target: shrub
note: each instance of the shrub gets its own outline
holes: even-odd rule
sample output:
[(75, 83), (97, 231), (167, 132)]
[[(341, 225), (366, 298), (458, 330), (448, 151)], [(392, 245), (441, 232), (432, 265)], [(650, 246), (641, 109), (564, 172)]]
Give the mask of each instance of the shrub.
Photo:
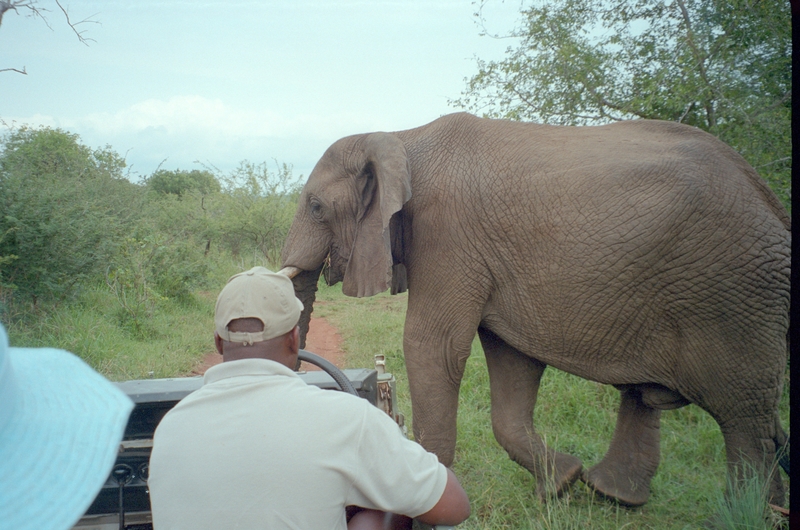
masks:
[(123, 176), (124, 160), (108, 148), (93, 151), (79, 142), (78, 136), (58, 129), (24, 127), (7, 134), (0, 145), (0, 240), (0, 288), (5, 292), (13, 290), (16, 296), (35, 304), (40, 297), (61, 299), (72, 294), (84, 279), (98, 273), (115, 250), (115, 241), (135, 214), (140, 190)]

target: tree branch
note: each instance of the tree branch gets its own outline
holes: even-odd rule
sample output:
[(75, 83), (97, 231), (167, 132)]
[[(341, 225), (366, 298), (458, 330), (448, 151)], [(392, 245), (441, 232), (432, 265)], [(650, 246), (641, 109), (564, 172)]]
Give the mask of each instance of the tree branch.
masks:
[[(29, 16), (38, 17), (42, 19), (51, 31), (52, 27), (44, 14), (48, 9), (35, 6), (38, 0), (0, 0), (0, 24), (2, 24), (3, 15), (8, 11), (12, 10), (19, 14), (19, 8), (23, 8), (30, 11)], [(90, 16), (83, 20), (73, 23), (67, 11), (59, 0), (54, 0), (56, 4), (62, 12), (68, 25), (78, 38), (80, 42), (88, 46), (88, 42), (95, 40), (84, 36), (85, 31), (77, 29), (80, 24), (91, 23), (99, 24), (99, 22), (92, 20)]]
[[(694, 56), (698, 67), (701, 78), (707, 87), (713, 92), (707, 73), (705, 61), (707, 57), (698, 49), (694, 41), (694, 35), (690, 18), (688, 11), (683, 0), (675, 0), (680, 9), (682, 17), (686, 26), (686, 41)], [(716, 118), (713, 105), (710, 101), (706, 100), (703, 103), (708, 121), (709, 130), (716, 126)]]
[(538, 113), (538, 109), (537, 104), (529, 100), (529, 98), (521, 91), (517, 89), (516, 85), (509, 83), (509, 87), (514, 94), (526, 105)]
[(784, 158), (777, 159), (767, 163), (755, 167), (757, 170), (761, 168), (769, 166), (774, 164), (786, 162), (792, 160), (792, 157), (782, 157)]
[(600, 106), (601, 113), (605, 116), (615, 120), (619, 120), (619, 118), (615, 118), (606, 114), (603, 110), (603, 107), (607, 107), (614, 110), (628, 114), (631, 114), (640, 118), (647, 119), (651, 119), (652, 117), (634, 109), (618, 104), (613, 103), (597, 93), (595, 89), (588, 84), (584, 78), (581, 83), (586, 88), (599, 104)]
[(90, 20), (91, 16), (85, 19), (75, 23), (71, 21), (68, 13), (62, 5), (59, 0), (55, 0), (55, 2), (61, 10), (65, 17), (66, 21), (68, 25), (73, 31), (77, 37), (80, 42), (87, 46), (89, 41), (96, 42), (94, 39), (84, 37), (85, 31), (79, 31), (77, 27), (78, 25), (87, 23), (91, 23), (100, 24), (96, 21)]
[(792, 95), (792, 91), (790, 88), (782, 97), (771, 105), (762, 109), (755, 111), (747, 116), (749, 120), (759, 115), (773, 110), (785, 104), (789, 100), (790, 100)]
[(26, 8), (31, 12), (30, 16), (42, 18), (47, 26), (52, 29), (46, 19), (42, 14), (41, 11), (47, 11), (45, 8), (40, 9), (34, 6), (37, 0), (0, 0), (0, 23), (2, 22), (2, 18), (6, 11), (12, 10), (18, 14), (19, 14), (18, 8)]
[[(20, 8), (27, 9), (29, 12), (28, 16), (40, 18), (51, 31), (54, 30), (44, 14), (48, 9), (43, 8), (36, 6), (37, 0), (0, 0), (0, 26), (4, 15), (7, 11), (13, 11), (18, 14)], [(69, 27), (77, 37), (80, 42), (87, 46), (90, 41), (94, 43), (94, 39), (84, 36), (85, 31), (78, 28), (79, 25), (87, 23), (100, 23), (89, 19), (92, 17), (76, 22), (72, 22), (67, 11), (59, 0), (54, 0), (56, 4), (62, 12)], [(27, 75), (26, 69), (24, 66), (21, 70), (17, 68), (6, 68), (0, 69), (0, 73), (9, 71)]]
[(8, 2), (0, 1), (0, 24), (2, 24), (2, 20), (4, 13), (13, 7)]
[(0, 69), (0, 72), (11, 71), (19, 73), (24, 75), (28, 75), (26, 70), (24, 66), (21, 70), (14, 68), (8, 68)]
[(0, 0), (0, 24), (2, 24), (2, 18), (6, 11), (11, 10), (17, 11), (15, 3), (10, 1)]

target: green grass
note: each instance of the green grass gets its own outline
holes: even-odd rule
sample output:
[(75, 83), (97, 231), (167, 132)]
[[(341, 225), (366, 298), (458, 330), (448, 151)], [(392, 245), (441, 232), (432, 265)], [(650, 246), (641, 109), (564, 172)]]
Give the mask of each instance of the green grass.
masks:
[(78, 355), (109, 379), (116, 381), (133, 379), (170, 377), (188, 374), (202, 356), (213, 349), (213, 311), (214, 299), (210, 293), (198, 293), (191, 300), (180, 303), (169, 301), (160, 303), (138, 333), (119, 319), (119, 306), (107, 290), (99, 286), (83, 293), (76, 302), (59, 306), (30, 319), (10, 324), (8, 328), (11, 346), (54, 347), (65, 349)]
[(55, 347), (75, 353), (106, 377), (113, 381), (122, 381), (134, 379), (188, 376), (208, 352), (214, 352), (213, 335), (214, 331), (213, 314), (217, 294), (230, 276), (257, 265), (271, 266), (257, 255), (233, 259), (226, 255), (214, 255), (205, 285), (208, 289), (198, 290), (185, 300), (162, 299), (155, 303), (152, 313), (135, 325), (126, 317), (121, 306), (103, 281), (99, 281), (95, 286), (83, 289), (75, 299), (34, 311), (26, 308), (13, 314), (26, 316), (4, 322), (12, 346)]
[(743, 471), (744, 479), (737, 481), (728, 479), (726, 483), (728, 490), (733, 494), (718, 499), (718, 504), (714, 519), (715, 528), (726, 529), (736, 528), (747, 529), (769, 530), (773, 528), (779, 528), (783, 522), (778, 515), (767, 509), (765, 502), (768, 496), (769, 488), (757, 475), (753, 466), (745, 463)]
[[(473, 515), (458, 528), (471, 529), (698, 529), (720, 509), (726, 484), (724, 441), (716, 422), (703, 410), (694, 405), (662, 413), (661, 436), (661, 463), (651, 485), (652, 494), (648, 503), (641, 508), (627, 509), (595, 497), (583, 483), (577, 482), (562, 499), (542, 504), (534, 494), (534, 481), (528, 471), (512, 462), (492, 436), (488, 376), (480, 344), (476, 339), (467, 363), (460, 393), (455, 470), (471, 499)], [(598, 463), (605, 454), (615, 425), (619, 394), (614, 388), (589, 381), (549, 368), (543, 378), (535, 413), (536, 428), (552, 448), (578, 456), (587, 467)], [(374, 354), (385, 354), (388, 368), (397, 377), (399, 407), (411, 422), (411, 407), (402, 352), (402, 333), (406, 304), (406, 295), (390, 296), (386, 293), (370, 298), (356, 299), (343, 297), (339, 286), (322, 287), (318, 294), (315, 315), (327, 317), (339, 330), (343, 338), (347, 365), (353, 367), (372, 366)], [(781, 418), (785, 429), (789, 429), (788, 381), (781, 406)]]

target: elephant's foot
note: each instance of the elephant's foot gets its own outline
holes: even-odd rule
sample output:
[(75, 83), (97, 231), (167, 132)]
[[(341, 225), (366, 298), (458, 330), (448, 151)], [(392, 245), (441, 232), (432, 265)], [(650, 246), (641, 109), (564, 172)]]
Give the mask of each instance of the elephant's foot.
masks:
[(727, 496), (741, 494), (741, 489), (756, 480), (761, 484), (768, 485), (767, 500), (770, 504), (783, 507), (785, 499), (785, 489), (776, 457), (776, 441), (770, 438), (757, 438), (748, 433), (737, 430), (732, 432), (726, 429), (723, 433), (726, 444), (726, 452), (728, 460), (728, 487)]
[(571, 455), (553, 451), (548, 451), (548, 461), (546, 464), (544, 476), (537, 481), (537, 493), (541, 500), (545, 501), (548, 497), (560, 497), (574, 482), (580, 478), (582, 469), (582, 462), (577, 458)]
[(643, 505), (647, 502), (650, 492), (650, 484), (653, 474), (643, 476), (634, 469), (623, 466), (618, 463), (609, 463), (605, 460), (582, 474), (581, 479), (591, 488), (605, 497), (613, 500), (624, 506), (634, 507)]
[(649, 497), (651, 481), (657, 469), (660, 458), (660, 411), (643, 403), (641, 390), (635, 386), (620, 387), (621, 399), (616, 428), (607, 454), (600, 463), (583, 474), (582, 480), (597, 492), (626, 506), (640, 506), (646, 503)]

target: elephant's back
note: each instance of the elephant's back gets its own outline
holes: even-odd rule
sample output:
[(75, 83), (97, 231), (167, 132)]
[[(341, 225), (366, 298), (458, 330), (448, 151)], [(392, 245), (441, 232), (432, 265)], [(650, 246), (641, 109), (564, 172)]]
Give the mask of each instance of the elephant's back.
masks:
[(688, 170), (696, 168), (708, 178), (715, 181), (713, 185), (719, 188), (733, 185), (739, 187), (743, 193), (750, 193), (762, 203), (783, 225), (786, 230), (791, 231), (791, 218), (777, 196), (753, 167), (736, 151), (713, 135), (695, 127), (669, 121), (651, 120), (637, 120), (613, 123), (604, 127), (611, 131), (618, 130), (628, 137), (643, 137), (654, 146), (653, 152), (657, 153), (664, 149), (680, 163), (686, 164)]
[(505, 204), (519, 202), (518, 210), (552, 211), (574, 204), (592, 211), (603, 211), (602, 202), (609, 204), (622, 200), (657, 210), (697, 208), (706, 213), (717, 208), (733, 213), (739, 209), (761, 212), (764, 216), (777, 218), (786, 230), (790, 230), (790, 217), (772, 190), (750, 165), (735, 151), (712, 135), (694, 127), (667, 121), (649, 120), (624, 121), (600, 126), (557, 126), (477, 118), (467, 114), (457, 114), (442, 118), (441, 129), (462, 141), (446, 142), (448, 153), (438, 153), (437, 160), (452, 169), (453, 175), (447, 177), (458, 187), (472, 194), (466, 203), (483, 202), (489, 208), (499, 199)]
[(595, 248), (649, 250), (662, 256), (671, 242), (681, 239), (698, 245), (704, 240), (708, 254), (729, 246), (725, 241), (754, 241), (753, 246), (769, 253), (774, 239), (781, 253), (790, 240), (788, 214), (766, 184), (740, 155), (711, 135), (693, 127), (666, 121), (638, 120), (591, 127), (570, 127), (485, 119), (462, 113), (446, 116), (416, 131), (416, 148), (428, 152), (413, 170), (414, 216), (420, 220), (427, 215), (452, 238), (459, 234), (482, 241), (488, 252), (505, 253), (509, 247), (525, 246), (534, 256), (565, 256)]

